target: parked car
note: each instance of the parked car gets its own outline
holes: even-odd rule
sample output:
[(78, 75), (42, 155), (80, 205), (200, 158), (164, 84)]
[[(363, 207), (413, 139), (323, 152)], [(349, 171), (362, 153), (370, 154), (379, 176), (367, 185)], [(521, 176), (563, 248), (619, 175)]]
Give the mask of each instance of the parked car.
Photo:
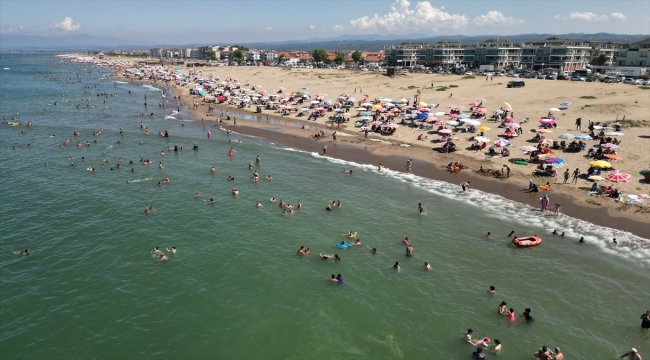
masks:
[(544, 79), (547, 77), (543, 74), (539, 74), (537, 77), (537, 79)]
[(556, 80), (556, 77), (553, 75), (548, 75), (544, 78), (547, 80)]
[(556, 80), (568, 80), (566, 81), (570, 80), (570, 77), (566, 75), (558, 75), (556, 78)]
[(586, 82), (596, 82), (600, 79), (596, 76), (592, 77), (590, 77), (586, 78)]
[(464, 74), (466, 75), (473, 75), (473, 72), (469, 71)]
[(650, 85), (650, 79), (647, 79), (642, 81), (642, 85)]
[(584, 81), (586, 80), (585, 77), (575, 76), (573, 76), (569, 79), (572, 81)]
[(518, 78), (519, 78), (519, 75), (515, 73), (511, 74), (506, 75), (509, 77)]
[(641, 79), (636, 79), (628, 78), (624, 80), (624, 83), (627, 84), (637, 85), (641, 85), (642, 81)]
[(514, 88), (523, 87), (525, 86), (525, 82), (523, 81), (511, 81), (507, 84), (507, 88)]

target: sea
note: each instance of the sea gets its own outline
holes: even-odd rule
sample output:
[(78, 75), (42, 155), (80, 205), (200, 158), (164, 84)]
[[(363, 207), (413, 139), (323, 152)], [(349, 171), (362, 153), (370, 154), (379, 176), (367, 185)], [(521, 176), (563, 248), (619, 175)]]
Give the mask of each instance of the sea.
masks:
[[(544, 216), (531, 207), (480, 191), (462, 192), (457, 185), (324, 156), (234, 132), (227, 134), (221, 126), (191, 121), (182, 109), (179, 115), (171, 93), (157, 87), (107, 78), (112, 70), (68, 62), (50, 53), (1, 53), (0, 62), (0, 112), (11, 124), (0, 127), (0, 359), (469, 359), (476, 348), (462, 339), (469, 327), (475, 337), (501, 341), (502, 351), (487, 358), (523, 359), (544, 345), (561, 348), (567, 359), (608, 359), (634, 348), (650, 358), (650, 332), (640, 328), (640, 315), (650, 308), (650, 253), (647, 239), (566, 216)], [(537, 247), (517, 248), (507, 236), (512, 229), (517, 235), (538, 234), (544, 241)], [(334, 246), (351, 230), (362, 244), (345, 249)], [(513, 323), (496, 312), (502, 300), (519, 318)], [(279, 201), (295, 205), (300, 201), (304, 208), (283, 216)], [(411, 239), (415, 256), (405, 257), (404, 237)], [(158, 246), (170, 259), (161, 263), (151, 251)], [(518, 320), (525, 308), (531, 308), (534, 322)], [(339, 262), (319, 258), (320, 253), (340, 256)], [(296, 255), (300, 246), (310, 247), (310, 255)], [(343, 283), (330, 282), (331, 275), (342, 274)], [(341, 201), (341, 207), (325, 210), (333, 201)], [(554, 229), (567, 233), (565, 237), (550, 235)], [(253, 182), (253, 172), (258, 171), (262, 180)], [(418, 214), (418, 202), (424, 206), (426, 214)], [(28, 247), (30, 256), (15, 255)], [(152, 204), (154, 211), (146, 215), (143, 210)], [(249, 168), (258, 155), (262, 163)], [(494, 285), (496, 294), (486, 293)], [(169, 137), (158, 136), (167, 129)]]

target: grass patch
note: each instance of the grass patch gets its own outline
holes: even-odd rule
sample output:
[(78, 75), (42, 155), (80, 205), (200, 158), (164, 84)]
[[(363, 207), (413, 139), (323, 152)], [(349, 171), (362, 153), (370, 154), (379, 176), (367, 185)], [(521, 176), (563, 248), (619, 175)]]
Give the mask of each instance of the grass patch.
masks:
[(475, 79), (475, 76), (469, 75), (467, 76), (462, 77), (462, 79)]
[(456, 88), (460, 87), (457, 85), (452, 85), (454, 84), (447, 86), (450, 88)]
[(439, 91), (445, 91), (449, 89), (450, 88), (443, 86), (439, 86), (441, 87), (438, 87), (434, 90)]
[(626, 119), (617, 121), (625, 127), (650, 127), (650, 120), (640, 120)]
[(583, 106), (586, 107), (584, 108), (592, 106), (588, 104)]
[(594, 96), (582, 96), (579, 98), (584, 99), (596, 99), (596, 97)]
[(650, 86), (640, 86), (639, 89), (646, 90), (650, 90)]
[(410, 87), (409, 85), (407, 89), (410, 90), (417, 89), (417, 86), (411, 85)]
[(500, 82), (498, 83), (497, 84), (497, 85), (501, 85), (504, 84)]
[(280, 70), (286, 71), (290, 71), (293, 69), (290, 67), (282, 67), (282, 69)]

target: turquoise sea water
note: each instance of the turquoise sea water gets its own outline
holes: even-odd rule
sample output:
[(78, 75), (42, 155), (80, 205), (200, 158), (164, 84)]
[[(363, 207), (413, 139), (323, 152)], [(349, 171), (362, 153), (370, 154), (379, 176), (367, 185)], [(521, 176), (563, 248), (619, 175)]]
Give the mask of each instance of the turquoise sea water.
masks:
[[(151, 87), (100, 79), (109, 70), (64, 63), (49, 54), (2, 54), (0, 84), (0, 112), (21, 121), (35, 126), (0, 127), (0, 218), (0, 355), (1, 359), (72, 358), (191, 358), (276, 359), (280, 358), (469, 359), (474, 348), (461, 340), (463, 332), (471, 326), (477, 338), (488, 336), (502, 341), (504, 351), (487, 358), (522, 359), (543, 345), (559, 346), (570, 359), (607, 359), (635, 347), (645, 356), (650, 356), (650, 333), (641, 330), (639, 316), (650, 307), (650, 254), (637, 237), (566, 217), (543, 217), (528, 207), (480, 192), (460, 193), (458, 186), (329, 158), (234, 134), (229, 137), (243, 142), (233, 144), (219, 128), (163, 119), (176, 107), (158, 108), (162, 92)], [(539, 248), (513, 248), (505, 235), (512, 229), (518, 234), (541, 234), (545, 240)], [(502, 299), (520, 315), (527, 306), (533, 309), (534, 323), (510, 322), (495, 311)], [(342, 250), (333, 246), (349, 230), (357, 232), (363, 246)], [(305, 208), (285, 217), (271, 197), (294, 204), (300, 199)], [(155, 247), (177, 247), (179, 252), (160, 264), (149, 252)], [(254, 183), (248, 165), (258, 154), (263, 160), (257, 171), (274, 179)], [(407, 235), (413, 242), (416, 256), (406, 259), (401, 241)], [(339, 264), (319, 259), (320, 252), (342, 256)], [(331, 200), (341, 200), (343, 207), (328, 212), (323, 209)], [(62, 148), (58, 147), (76, 130), (84, 133)], [(295, 254), (299, 246), (311, 247), (311, 255), (299, 257)], [(565, 240), (549, 235), (553, 228), (568, 232)], [(332, 284), (327, 279), (340, 272), (345, 284)], [(74, 108), (83, 97), (97, 108)], [(27, 247), (33, 252), (28, 257), (11, 254)], [(422, 202), (428, 214), (417, 215), (417, 202)], [(371, 255), (365, 246), (376, 247), (384, 255)], [(142, 210), (152, 203), (156, 212), (146, 216)], [(156, 114), (156, 120), (137, 116), (142, 112)], [(496, 296), (485, 293), (490, 284), (497, 287)], [(170, 138), (158, 137), (157, 132), (168, 128)], [(59, 81), (44, 80), (42, 76), (58, 74)], [(619, 247), (609, 246), (612, 236), (619, 238)], [(140, 130), (140, 121), (151, 130), (148, 136)], [(114, 93), (117, 97), (96, 97), (99, 92)], [(121, 156), (123, 168), (110, 171)], [(151, 166), (141, 166), (140, 158), (153, 160)], [(168, 185), (156, 186), (165, 176), (172, 180)], [(342, 169), (355, 168), (354, 176), (344, 175)], [(242, 194), (235, 198), (229, 191), (236, 186)], [(397, 260), (402, 266), (398, 273), (390, 267)], [(432, 271), (423, 271), (424, 260), (431, 263)], [(238, 150), (232, 158), (226, 155), (231, 146)], [(578, 236), (585, 236), (587, 244), (577, 245)], [(148, 95), (148, 110), (143, 107), (144, 93)], [(92, 143), (77, 149), (76, 141)], [(185, 150), (167, 152), (176, 144)], [(137, 172), (129, 172), (131, 159)], [(216, 204), (203, 204), (211, 196)], [(256, 210), (256, 200), (265, 206)]]

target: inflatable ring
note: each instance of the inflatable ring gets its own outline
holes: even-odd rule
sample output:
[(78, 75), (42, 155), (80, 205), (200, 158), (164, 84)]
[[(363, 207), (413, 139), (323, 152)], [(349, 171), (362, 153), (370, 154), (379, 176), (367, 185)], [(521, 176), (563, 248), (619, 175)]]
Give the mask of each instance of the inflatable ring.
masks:
[(542, 241), (541, 237), (535, 236), (525, 236), (523, 237), (517, 237), (513, 240), (513, 244), (514, 244), (521, 247), (526, 247), (539, 245)]
[(349, 248), (351, 245), (348, 243), (344, 241), (341, 241), (336, 243), (336, 247), (344, 249)]

